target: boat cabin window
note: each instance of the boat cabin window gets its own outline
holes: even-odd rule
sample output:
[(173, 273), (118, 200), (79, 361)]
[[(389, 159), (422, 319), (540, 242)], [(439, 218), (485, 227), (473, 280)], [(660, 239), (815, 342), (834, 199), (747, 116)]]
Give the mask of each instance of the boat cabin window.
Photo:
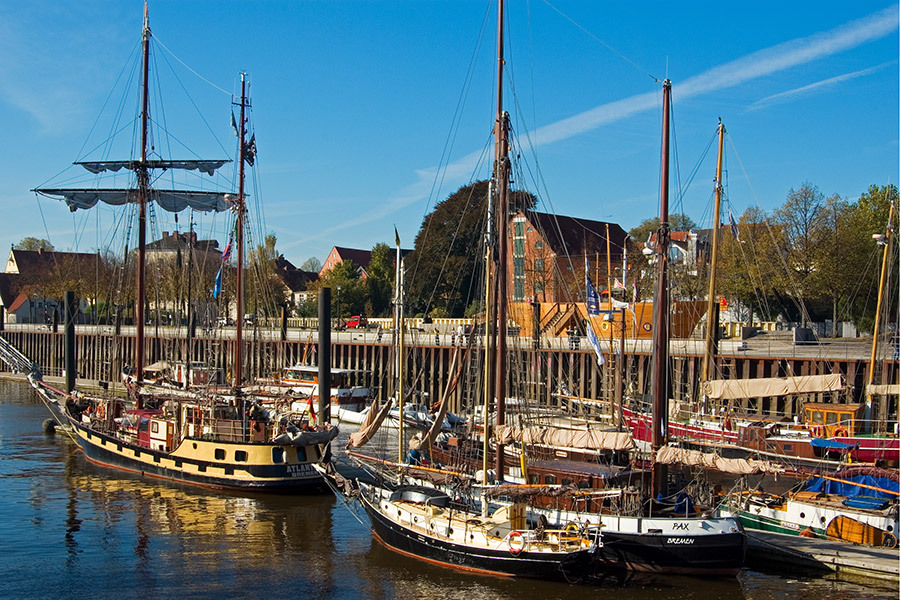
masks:
[(238, 462), (246, 462), (248, 458), (248, 453), (244, 450), (236, 450), (235, 453), (235, 461)]
[(810, 420), (813, 424), (822, 425), (824, 424), (824, 414), (820, 411), (810, 411)]
[(278, 464), (284, 463), (284, 447), (274, 447), (272, 450), (272, 459), (273, 463)]
[(301, 372), (299, 379), (300, 381), (309, 382), (316, 382), (316, 374), (309, 372)]
[(834, 412), (826, 412), (825, 414), (826, 420), (826, 424), (828, 425), (832, 425), (836, 423), (838, 419), (838, 413)]
[(220, 448), (216, 448), (215, 451), (214, 455), (216, 460), (225, 460), (226, 456), (226, 452), (224, 449)]
[(152, 422), (151, 423), (151, 432), (154, 433), (159, 433), (159, 423), (155, 421), (154, 421)]
[(145, 417), (144, 417), (140, 419), (139, 430), (141, 432), (147, 432), (149, 429), (149, 419)]

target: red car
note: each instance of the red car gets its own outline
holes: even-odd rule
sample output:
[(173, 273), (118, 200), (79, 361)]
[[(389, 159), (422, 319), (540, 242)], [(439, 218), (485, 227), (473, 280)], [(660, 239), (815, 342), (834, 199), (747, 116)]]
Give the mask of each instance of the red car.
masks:
[(349, 318), (346, 322), (345, 326), (348, 328), (363, 328), (367, 326), (367, 320), (365, 317), (358, 315)]

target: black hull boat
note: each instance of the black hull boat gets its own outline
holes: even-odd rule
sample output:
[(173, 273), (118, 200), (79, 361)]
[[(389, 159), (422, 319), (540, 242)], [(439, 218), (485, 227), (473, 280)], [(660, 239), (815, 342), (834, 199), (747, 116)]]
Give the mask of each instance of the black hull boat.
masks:
[(413, 558), (446, 567), (487, 575), (580, 582), (591, 576), (602, 539), (598, 529), (590, 532), (568, 530), (528, 529), (524, 504), (497, 508), (488, 516), (474, 511), (472, 505), (452, 501), (448, 495), (434, 488), (415, 485), (407, 485), (392, 489), (379, 484), (351, 481), (338, 474), (332, 462), (314, 466), (339, 495), (358, 500), (369, 517), (374, 538), (390, 549)]
[(746, 551), (746, 537), (743, 532), (731, 534), (704, 536), (674, 536), (644, 533), (640, 534), (630, 534), (604, 531), (604, 546), (598, 552), (596, 564), (598, 570), (625, 569), (642, 572), (666, 574), (717, 576), (733, 576), (738, 573), (743, 565)]

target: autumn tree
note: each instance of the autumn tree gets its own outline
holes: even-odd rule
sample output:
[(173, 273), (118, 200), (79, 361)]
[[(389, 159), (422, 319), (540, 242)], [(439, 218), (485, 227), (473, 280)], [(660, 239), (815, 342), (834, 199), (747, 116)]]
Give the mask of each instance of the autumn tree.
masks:
[(47, 240), (42, 238), (40, 239), (33, 237), (25, 237), (16, 244), (15, 244), (14, 249), (19, 250), (38, 251), (36, 250), (54, 251), (54, 246)]

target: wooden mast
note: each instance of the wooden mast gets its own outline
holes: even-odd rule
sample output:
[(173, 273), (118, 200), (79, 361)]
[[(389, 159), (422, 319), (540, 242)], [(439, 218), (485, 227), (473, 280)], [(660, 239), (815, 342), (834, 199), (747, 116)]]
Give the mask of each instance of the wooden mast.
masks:
[[(504, 40), (503, 33), (505, 0), (499, 0), (498, 7), (497, 111), (495, 126), (495, 146), (496, 150), (495, 175), (498, 183), (497, 192), (496, 222), (497, 262), (495, 271), (496, 291), (495, 305), (496, 309), (496, 336), (494, 370), (495, 381), (494, 392), (497, 404), (496, 425), (505, 425), (506, 365), (507, 337), (507, 265), (508, 241), (507, 237), (508, 221), (509, 149), (508, 136), (509, 116), (503, 109), (503, 94)], [(498, 443), (496, 451), (496, 476), (498, 480), (503, 480), (504, 464), (504, 446)]]
[(235, 343), (233, 385), (236, 390), (241, 384), (243, 363), (242, 350), (242, 338), (244, 306), (243, 291), (244, 228), (243, 221), (245, 210), (244, 183), (246, 145), (245, 141), (246, 129), (245, 117), (246, 101), (246, 73), (241, 73), (240, 131), (239, 166), (239, 184), (237, 204), (236, 208), (237, 212), (235, 224), (236, 262), (236, 338)]
[(654, 302), (653, 335), (653, 345), (654, 356), (651, 383), (653, 407), (652, 446), (652, 489), (654, 499), (661, 493), (665, 494), (667, 470), (664, 465), (656, 461), (656, 455), (659, 449), (665, 445), (667, 436), (668, 398), (668, 330), (669, 310), (667, 276), (667, 268), (669, 245), (668, 185), (669, 175), (669, 118), (671, 83), (667, 78), (663, 83), (663, 117), (659, 229), (657, 235), (656, 251), (657, 259), (657, 284)]
[(149, 119), (149, 45), (151, 34), (149, 26), (149, 15), (148, 6), (145, 1), (144, 19), (142, 37), (143, 66), (142, 79), (141, 142), (141, 155), (137, 172), (139, 217), (138, 218), (138, 253), (136, 274), (137, 286), (135, 313), (136, 326), (135, 375), (137, 382), (143, 379), (144, 356), (144, 306), (146, 290), (145, 270), (146, 254), (146, 207), (149, 200), (149, 172), (147, 160)]
[(874, 383), (879, 331), (881, 324), (881, 316), (888, 263), (890, 255), (891, 234), (893, 227), (894, 201), (890, 205), (887, 227), (884, 236), (878, 237), (878, 242), (884, 245), (877, 300), (872, 344), (865, 396), (864, 419), (864, 431), (871, 432), (872, 394), (869, 390)]
[(719, 119), (718, 130), (718, 153), (716, 173), (716, 183), (713, 227), (711, 235), (712, 241), (710, 261), (709, 286), (707, 308), (707, 323), (706, 350), (704, 357), (701, 380), (705, 382), (714, 378), (715, 364), (715, 358), (717, 353), (718, 321), (718, 312), (715, 301), (718, 245), (718, 234), (720, 223), (721, 198), (723, 189), (722, 176), (724, 134), (725, 130), (720, 118)]

